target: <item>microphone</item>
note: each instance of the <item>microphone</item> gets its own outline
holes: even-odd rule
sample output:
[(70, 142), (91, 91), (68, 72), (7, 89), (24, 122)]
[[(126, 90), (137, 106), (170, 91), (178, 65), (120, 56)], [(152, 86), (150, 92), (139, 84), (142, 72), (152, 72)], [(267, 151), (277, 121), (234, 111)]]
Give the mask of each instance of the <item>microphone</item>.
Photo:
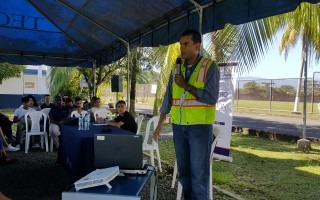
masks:
[(176, 60), (176, 63), (175, 74), (181, 74), (181, 68), (182, 60), (179, 56)]

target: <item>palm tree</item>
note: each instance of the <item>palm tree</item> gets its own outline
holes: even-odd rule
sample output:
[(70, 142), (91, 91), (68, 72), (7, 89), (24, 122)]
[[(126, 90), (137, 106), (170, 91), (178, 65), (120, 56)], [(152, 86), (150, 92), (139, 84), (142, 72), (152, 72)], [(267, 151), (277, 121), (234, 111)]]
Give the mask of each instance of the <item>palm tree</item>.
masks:
[(300, 99), (302, 76), (304, 71), (304, 93), (303, 116), (303, 132), (302, 134), (303, 138), (306, 138), (306, 109), (307, 75), (307, 69), (312, 58), (318, 63), (320, 56), (320, 43), (319, 39), (320, 35), (319, 31), (320, 29), (320, 5), (316, 4), (302, 3), (295, 11), (278, 16), (281, 21), (280, 27), (284, 32), (281, 41), (279, 49), (282, 54), (283, 51), (286, 59), (292, 47), (294, 47), (301, 38), (302, 43), (301, 60), (300, 71), (296, 93), (295, 103), (293, 112), (298, 112), (298, 106)]

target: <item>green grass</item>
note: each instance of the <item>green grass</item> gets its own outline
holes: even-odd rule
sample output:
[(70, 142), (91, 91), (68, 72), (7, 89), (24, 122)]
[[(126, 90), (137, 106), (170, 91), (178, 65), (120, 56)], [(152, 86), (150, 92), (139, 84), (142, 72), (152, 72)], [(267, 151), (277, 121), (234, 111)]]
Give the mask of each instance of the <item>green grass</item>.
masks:
[[(234, 103), (234, 111), (237, 112), (247, 112), (252, 113), (265, 114), (290, 117), (301, 118), (302, 116), (303, 106), (303, 102), (299, 103), (298, 111), (302, 112), (300, 113), (302, 114), (296, 114), (292, 113), (294, 106), (294, 102), (288, 102), (272, 101), (271, 104), (271, 111), (270, 108), (270, 102), (268, 101), (264, 101), (242, 100), (235, 100)], [(313, 103), (313, 112), (312, 114), (311, 103), (307, 103), (307, 119), (319, 119), (320, 115), (317, 107), (317, 103)]]
[[(214, 161), (213, 166), (213, 179), (214, 185), (217, 185), (246, 199), (279, 199), (283, 200), (302, 199), (318, 199), (320, 188), (319, 180), (320, 176), (320, 148), (315, 146), (313, 150), (306, 152), (297, 151), (294, 144), (278, 141), (271, 141), (267, 139), (236, 135), (232, 135), (231, 151), (234, 161), (230, 163), (219, 161)], [(161, 159), (173, 165), (175, 160), (175, 155), (172, 141), (160, 141), (160, 145)]]

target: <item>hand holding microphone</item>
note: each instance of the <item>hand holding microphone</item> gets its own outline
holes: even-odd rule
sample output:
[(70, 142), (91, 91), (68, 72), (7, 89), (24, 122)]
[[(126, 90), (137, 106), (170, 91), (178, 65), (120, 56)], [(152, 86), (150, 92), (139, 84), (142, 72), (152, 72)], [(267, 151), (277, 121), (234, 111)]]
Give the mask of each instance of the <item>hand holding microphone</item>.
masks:
[(175, 74), (174, 79), (175, 83), (180, 87), (182, 88), (186, 88), (184, 87), (188, 84), (185, 81), (183, 76), (181, 72), (181, 66), (182, 62), (181, 58), (178, 57), (176, 60)]
[(176, 63), (175, 74), (180, 74), (181, 76), (181, 68), (182, 60), (179, 56), (176, 60)]

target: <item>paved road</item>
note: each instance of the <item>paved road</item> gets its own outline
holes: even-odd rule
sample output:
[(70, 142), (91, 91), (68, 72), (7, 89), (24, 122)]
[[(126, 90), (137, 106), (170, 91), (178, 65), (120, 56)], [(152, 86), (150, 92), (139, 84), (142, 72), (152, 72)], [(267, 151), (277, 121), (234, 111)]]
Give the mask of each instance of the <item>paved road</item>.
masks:
[[(298, 136), (302, 136), (302, 132), (303, 122), (302, 118), (296, 118), (282, 117), (266, 115), (253, 114), (243, 113), (234, 113), (233, 122), (233, 126), (253, 129), (257, 130), (261, 130), (269, 132), (289, 135)], [(318, 120), (307, 120), (307, 126), (306, 131), (307, 137), (311, 137), (320, 138), (320, 115)]]
[[(234, 113), (233, 122), (233, 126), (258, 130), (262, 130), (268, 132), (297, 136), (302, 136), (302, 125), (303, 123), (302, 118), (294, 118), (282, 117), (266, 115), (253, 114), (245, 113)], [(306, 128), (307, 137), (311, 137), (320, 138), (320, 114), (318, 120), (307, 120), (307, 130)], [(153, 106), (147, 105), (136, 104), (136, 111), (142, 113), (148, 114), (152, 114)]]

